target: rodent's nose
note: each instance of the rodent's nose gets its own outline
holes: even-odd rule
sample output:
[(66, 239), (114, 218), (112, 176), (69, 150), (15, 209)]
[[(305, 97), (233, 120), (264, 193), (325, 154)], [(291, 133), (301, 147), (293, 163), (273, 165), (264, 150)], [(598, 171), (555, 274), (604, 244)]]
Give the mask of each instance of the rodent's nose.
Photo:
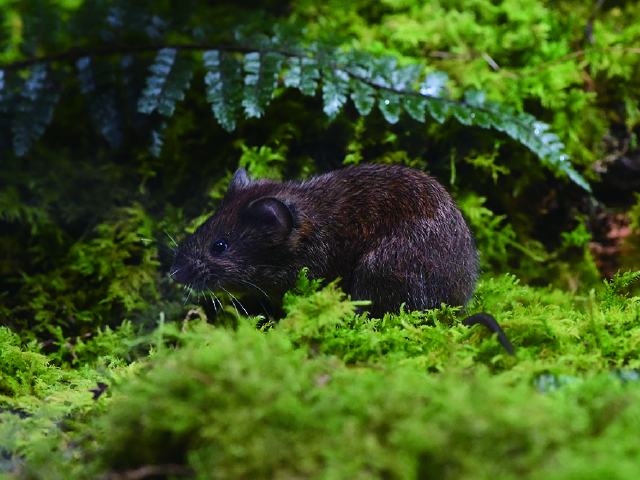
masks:
[(209, 279), (210, 275), (209, 268), (205, 261), (199, 258), (194, 258), (186, 255), (182, 252), (178, 252), (175, 258), (170, 274), (171, 278), (178, 283), (188, 285), (192, 288), (196, 289), (204, 287)]

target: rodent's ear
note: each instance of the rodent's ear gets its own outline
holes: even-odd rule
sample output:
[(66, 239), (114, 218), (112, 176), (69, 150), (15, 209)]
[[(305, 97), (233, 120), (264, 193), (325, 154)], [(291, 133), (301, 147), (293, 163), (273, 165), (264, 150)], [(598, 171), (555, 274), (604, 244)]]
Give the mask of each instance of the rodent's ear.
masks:
[(262, 197), (250, 203), (248, 209), (251, 216), (258, 221), (274, 227), (285, 236), (288, 236), (292, 230), (294, 221), (292, 213), (288, 206), (280, 200), (274, 197)]
[(238, 187), (243, 187), (249, 184), (250, 182), (247, 172), (244, 168), (238, 168), (234, 174), (228, 188), (228, 192)]

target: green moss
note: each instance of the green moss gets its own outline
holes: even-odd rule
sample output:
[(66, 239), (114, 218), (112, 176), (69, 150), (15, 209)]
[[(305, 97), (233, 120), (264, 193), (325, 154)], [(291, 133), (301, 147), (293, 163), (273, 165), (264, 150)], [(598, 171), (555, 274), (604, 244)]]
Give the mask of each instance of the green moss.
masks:
[[(0, 166), (0, 478), (126, 478), (150, 476), (209, 478), (468, 478), (514, 479), (635, 478), (640, 460), (637, 438), (640, 420), (640, 271), (640, 198), (620, 159), (636, 154), (639, 121), (637, 43), (640, 10), (635, 2), (605, 2), (594, 14), (593, 5), (567, 0), (552, 4), (529, 0), (456, 0), (420, 2), (409, 0), (297, 1), (290, 4), (280, 26), (302, 20), (309, 40), (342, 34), (342, 52), (355, 48), (386, 56), (377, 67), (421, 64), (449, 75), (440, 87), (455, 99), (470, 88), (485, 89), (488, 98), (550, 123), (575, 163), (596, 187), (592, 198), (546, 171), (530, 152), (501, 133), (461, 125), (453, 117), (441, 124), (428, 116), (424, 125), (381, 105), (366, 116), (355, 116), (367, 98), (349, 99), (332, 123), (322, 114), (323, 96), (307, 97), (277, 85), (263, 119), (238, 119), (236, 131), (228, 134), (216, 123), (205, 95), (201, 61), (195, 63), (194, 81), (170, 119), (134, 113), (153, 55), (101, 55), (89, 61), (97, 83), (92, 87), (76, 74), (89, 64), (57, 61), (46, 80), (61, 100), (43, 137), (21, 159), (8, 154)], [(485, 274), (469, 307), (370, 318), (332, 283), (324, 288), (304, 276), (284, 301), (286, 317), (280, 322), (238, 317), (230, 304), (220, 318), (206, 305), (187, 304), (166, 274), (173, 254), (167, 236), (179, 241), (212, 213), (239, 164), (255, 176), (290, 179), (365, 161), (403, 163), (430, 172), (454, 194), (475, 233)], [(0, 35), (9, 48), (1, 55), (7, 62), (63, 53), (72, 46), (102, 48), (103, 34), (128, 43), (218, 43), (231, 31), (270, 32), (256, 42), (276, 42), (266, 11), (188, 1), (173, 9), (165, 2), (80, 2), (68, 0), (61, 17), (56, 2), (40, 1), (0, 10)], [(463, 315), (484, 311), (495, 315), (517, 350), (511, 357), (483, 326), (461, 326)], [(602, 259), (592, 255), (594, 241), (619, 251), (620, 273), (603, 283), (599, 277)], [(18, 129), (0, 128), (0, 151), (10, 150), (20, 129), (35, 134), (44, 125), (24, 114)], [(24, 79), (28, 69), (15, 76), (6, 69), (0, 94), (25, 103), (28, 92), (13, 88), (10, 79)], [(271, 2), (257, 2), (275, 16), (282, 9)]]
[[(321, 290), (302, 275), (298, 290), (306, 296), (288, 295), (288, 317), (265, 332), (255, 328), (255, 320), (239, 319), (236, 329), (214, 327), (201, 319), (180, 323), (162, 323), (143, 343), (152, 345), (151, 354), (132, 363), (116, 361), (111, 368), (66, 370), (48, 366), (40, 354), (39, 375), (50, 383), (43, 391), (16, 393), (13, 404), (33, 414), (24, 419), (9, 411), (0, 414), (0, 433), (10, 439), (8, 451), (24, 457), (20, 477), (93, 478), (98, 475), (147, 468), (193, 474), (198, 478), (320, 477), (325, 478), (567, 478), (599, 476), (623, 478), (640, 456), (635, 439), (640, 423), (640, 385), (638, 378), (638, 298), (623, 298), (612, 304), (599, 299), (616, 293), (608, 283), (601, 294), (579, 299), (556, 290), (521, 286), (512, 275), (482, 281), (473, 311), (481, 306), (498, 317), (517, 349), (516, 358), (505, 354), (499, 344), (478, 326), (470, 330), (460, 325), (454, 310), (387, 315), (382, 320), (354, 315), (355, 306), (332, 284)], [(107, 379), (111, 387), (95, 402), (87, 390), (98, 378)], [(5, 334), (4, 341), (20, 355), (39, 355), (19, 349), (15, 336)], [(77, 388), (63, 388), (65, 378)], [(76, 462), (60, 461), (60, 454)]]

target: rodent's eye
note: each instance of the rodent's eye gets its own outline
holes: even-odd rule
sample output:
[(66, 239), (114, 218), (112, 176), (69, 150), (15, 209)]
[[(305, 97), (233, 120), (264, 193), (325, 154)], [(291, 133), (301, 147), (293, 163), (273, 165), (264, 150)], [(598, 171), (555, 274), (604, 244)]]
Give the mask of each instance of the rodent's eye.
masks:
[(228, 244), (223, 240), (219, 239), (215, 241), (214, 241), (212, 245), (210, 250), (213, 255), (219, 255), (223, 253), (228, 249)]

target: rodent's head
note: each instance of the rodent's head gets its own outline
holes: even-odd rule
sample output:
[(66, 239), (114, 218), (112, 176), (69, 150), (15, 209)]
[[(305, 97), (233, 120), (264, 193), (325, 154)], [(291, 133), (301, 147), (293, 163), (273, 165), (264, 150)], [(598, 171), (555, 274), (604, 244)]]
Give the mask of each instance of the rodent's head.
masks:
[(237, 292), (261, 290), (271, 290), (270, 286), (282, 275), (291, 253), (291, 238), (295, 223), (293, 210), (285, 202), (272, 196), (264, 195), (259, 182), (251, 183), (244, 169), (239, 169), (234, 175), (227, 192), (218, 210), (190, 236), (176, 253), (171, 275), (173, 279), (197, 291), (218, 290), (225, 289)]

